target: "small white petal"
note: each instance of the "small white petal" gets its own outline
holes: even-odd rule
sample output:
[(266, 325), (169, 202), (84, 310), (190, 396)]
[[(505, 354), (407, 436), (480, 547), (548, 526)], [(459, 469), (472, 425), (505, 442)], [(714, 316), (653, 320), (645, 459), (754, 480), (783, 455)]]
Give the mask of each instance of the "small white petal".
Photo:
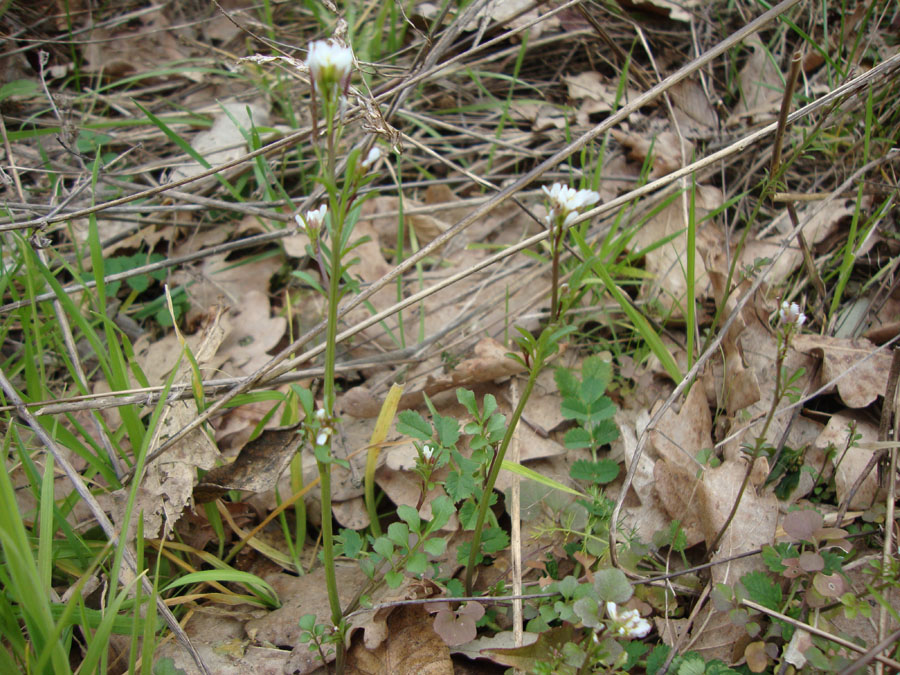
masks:
[(316, 445), (322, 446), (326, 444), (328, 439), (328, 435), (323, 431), (317, 435), (316, 440)]
[(317, 418), (321, 420), (325, 418), (326, 412), (324, 409), (320, 408), (315, 413)]
[(370, 150), (365, 159), (362, 163), (362, 168), (368, 168), (378, 160), (381, 156), (381, 149), (377, 146), (373, 146)]

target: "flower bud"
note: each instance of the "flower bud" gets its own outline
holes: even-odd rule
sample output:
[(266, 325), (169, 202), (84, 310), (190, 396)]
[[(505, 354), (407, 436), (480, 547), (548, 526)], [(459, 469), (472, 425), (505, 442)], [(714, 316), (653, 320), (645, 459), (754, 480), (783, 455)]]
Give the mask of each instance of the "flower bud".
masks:
[(314, 89), (327, 98), (335, 86), (339, 86), (340, 93), (344, 93), (349, 85), (353, 64), (353, 52), (349, 47), (341, 45), (332, 40), (311, 42), (309, 46), (307, 64), (309, 68)]

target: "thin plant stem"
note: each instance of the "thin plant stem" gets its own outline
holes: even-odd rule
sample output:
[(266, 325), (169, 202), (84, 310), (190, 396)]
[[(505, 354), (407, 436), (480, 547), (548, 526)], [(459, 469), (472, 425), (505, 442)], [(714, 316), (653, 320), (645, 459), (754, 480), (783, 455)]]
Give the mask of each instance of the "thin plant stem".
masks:
[[(493, 462), (491, 470), (485, 483), (483, 492), (480, 502), (469, 557), (466, 569), (465, 582), (466, 596), (472, 596), (473, 576), (477, 558), (481, 543), (482, 532), (491, 495), (498, 476), (507, 449), (512, 439), (513, 434), (540, 372), (543, 361), (536, 359), (531, 369), (527, 383), (511, 418), (505, 434)], [(550, 330), (549, 326), (546, 330)]]

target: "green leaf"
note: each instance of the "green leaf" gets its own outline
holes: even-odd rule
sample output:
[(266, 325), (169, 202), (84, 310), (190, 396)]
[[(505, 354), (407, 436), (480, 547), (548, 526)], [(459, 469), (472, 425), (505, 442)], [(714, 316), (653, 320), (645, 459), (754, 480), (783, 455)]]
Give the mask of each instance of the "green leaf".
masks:
[(470, 475), (455, 471), (451, 471), (447, 476), (444, 487), (447, 493), (455, 503), (472, 496), (474, 494), (475, 484), (474, 478)]
[(353, 530), (347, 529), (342, 529), (337, 539), (341, 542), (343, 550), (343, 555), (352, 559), (356, 559), (359, 555), (363, 546), (363, 540), (359, 533)]
[(617, 409), (612, 400), (605, 396), (601, 396), (588, 406), (588, 422), (590, 426), (596, 426), (601, 422), (611, 419), (615, 414)]
[(384, 536), (375, 539), (372, 546), (374, 551), (383, 558), (388, 561), (390, 561), (393, 555), (394, 550), (394, 546), (390, 539)]
[(456, 393), (458, 402), (463, 405), (469, 414), (477, 418), (478, 416), (477, 404), (474, 392), (473, 391), (461, 388), (457, 388)]
[(388, 538), (398, 547), (402, 550), (406, 550), (409, 546), (409, 528), (405, 523), (397, 522), (389, 524), (387, 531)]
[(565, 447), (571, 449), (590, 448), (593, 444), (593, 440), (591, 434), (585, 429), (581, 427), (574, 427), (566, 432), (563, 439)]
[(393, 570), (386, 573), (384, 577), (385, 581), (390, 588), (395, 589), (401, 585), (403, 581), (403, 574), (399, 572)]
[(169, 657), (165, 657), (158, 660), (153, 666), (152, 671), (153, 675), (188, 675), (185, 671), (176, 667), (173, 659)]
[(612, 419), (606, 419), (591, 428), (591, 432), (594, 446), (598, 448), (613, 442), (619, 437), (619, 430), (615, 423)]
[(448, 522), (450, 517), (455, 511), (454, 505), (450, 498), (444, 495), (440, 495), (431, 502), (432, 519), (426, 528), (426, 533), (430, 533), (439, 530)]
[(419, 515), (416, 509), (407, 505), (399, 505), (397, 508), (397, 513), (398, 517), (409, 525), (409, 529), (414, 532), (419, 532), (421, 528), (421, 523)]
[(0, 87), (0, 102), (14, 96), (28, 97), (38, 95), (40, 91), (38, 83), (30, 79), (18, 79), (9, 82)]
[(580, 480), (584, 480), (596, 484), (604, 484), (612, 482), (618, 476), (619, 470), (619, 465), (615, 461), (608, 459), (603, 459), (595, 462), (587, 460), (576, 460), (571, 466), (570, 471), (570, 475), (573, 479)]
[(779, 611), (782, 598), (782, 592), (780, 586), (770, 577), (764, 572), (757, 570), (746, 574), (741, 577), (741, 583), (748, 592), (750, 599), (772, 610)]
[(554, 378), (560, 393), (563, 398), (578, 398), (580, 387), (579, 381), (571, 370), (559, 367), (554, 370)]
[(427, 568), (427, 558), (424, 552), (416, 552), (410, 556), (406, 564), (406, 570), (411, 574), (417, 575), (424, 574)]
[(509, 536), (504, 529), (497, 527), (484, 528), (482, 539), (482, 550), (487, 553), (495, 553), (503, 550), (509, 546), (510, 541)]
[(605, 602), (610, 601), (618, 604), (622, 604), (628, 601), (633, 595), (633, 590), (625, 574), (620, 570), (616, 568), (608, 568), (595, 571), (593, 586), (597, 593), (600, 601)]
[(706, 669), (706, 665), (702, 657), (696, 654), (685, 655), (683, 663), (679, 667), (677, 671), (678, 675), (704, 675)]
[(446, 550), (447, 540), (440, 538), (432, 538), (427, 540), (423, 544), (423, 549), (430, 555), (436, 557), (441, 556)]
[(211, 569), (186, 574), (176, 579), (160, 590), (160, 594), (178, 587), (211, 581), (240, 583), (252, 591), (256, 595), (275, 607), (279, 606), (278, 595), (270, 584), (257, 576), (248, 572), (232, 569)]
[(575, 613), (583, 624), (591, 628), (599, 628), (602, 622), (599, 613), (599, 605), (596, 599), (590, 596), (586, 596), (579, 599), (574, 602), (572, 608)]
[[(486, 394), (483, 401), (483, 410), (482, 415), (484, 419), (490, 418), (497, 409), (498, 405), (495, 396), (491, 394)], [(503, 415), (498, 415), (501, 419), (505, 419)]]
[(424, 441), (431, 440), (433, 433), (431, 425), (417, 412), (412, 410), (404, 410), (399, 413), (397, 419), (396, 428), (397, 432)]
[(455, 446), (459, 438), (459, 423), (455, 418), (436, 415), (434, 417), (434, 424), (440, 444), (444, 447), (451, 447)]
[(598, 355), (594, 355), (585, 359), (582, 366), (582, 376), (586, 379), (594, 380), (602, 385), (603, 391), (607, 388), (613, 373), (611, 362)]
[(669, 646), (662, 644), (658, 644), (651, 652), (647, 659), (646, 671), (647, 675), (657, 675), (666, 661), (671, 648)]
[(583, 422), (587, 419), (589, 411), (584, 403), (580, 400), (576, 398), (567, 398), (562, 399), (561, 408), (561, 414), (566, 419), (574, 419)]

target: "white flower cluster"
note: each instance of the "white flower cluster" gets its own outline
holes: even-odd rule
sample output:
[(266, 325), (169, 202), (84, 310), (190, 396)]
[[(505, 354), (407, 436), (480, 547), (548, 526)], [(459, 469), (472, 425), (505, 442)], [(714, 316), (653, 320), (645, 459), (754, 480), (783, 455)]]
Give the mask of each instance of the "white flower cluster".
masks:
[(779, 311), (779, 319), (784, 324), (795, 324), (798, 328), (804, 324), (807, 317), (800, 309), (799, 305), (796, 303), (789, 303), (784, 300)]
[(327, 204), (323, 204), (317, 209), (311, 210), (306, 212), (305, 217), (298, 214), (294, 217), (298, 227), (305, 228), (311, 232), (311, 239), (321, 227), (327, 212)]
[(613, 629), (618, 635), (630, 638), (643, 638), (651, 631), (651, 624), (640, 616), (639, 612), (635, 609), (620, 611), (615, 602), (607, 601), (606, 605), (607, 613), (614, 625)]
[(345, 91), (348, 87), (353, 65), (353, 53), (350, 47), (341, 45), (331, 40), (311, 42), (309, 46), (307, 62), (314, 88), (321, 92), (328, 92), (334, 84), (339, 84), (341, 92)]
[(555, 224), (560, 215), (563, 219), (563, 226), (567, 226), (577, 218), (579, 210), (586, 206), (592, 205), (599, 201), (600, 195), (596, 191), (588, 190), (577, 190), (556, 182), (549, 189), (545, 186), (541, 187), (550, 200), (550, 210), (546, 217), (546, 224), (551, 227)]

